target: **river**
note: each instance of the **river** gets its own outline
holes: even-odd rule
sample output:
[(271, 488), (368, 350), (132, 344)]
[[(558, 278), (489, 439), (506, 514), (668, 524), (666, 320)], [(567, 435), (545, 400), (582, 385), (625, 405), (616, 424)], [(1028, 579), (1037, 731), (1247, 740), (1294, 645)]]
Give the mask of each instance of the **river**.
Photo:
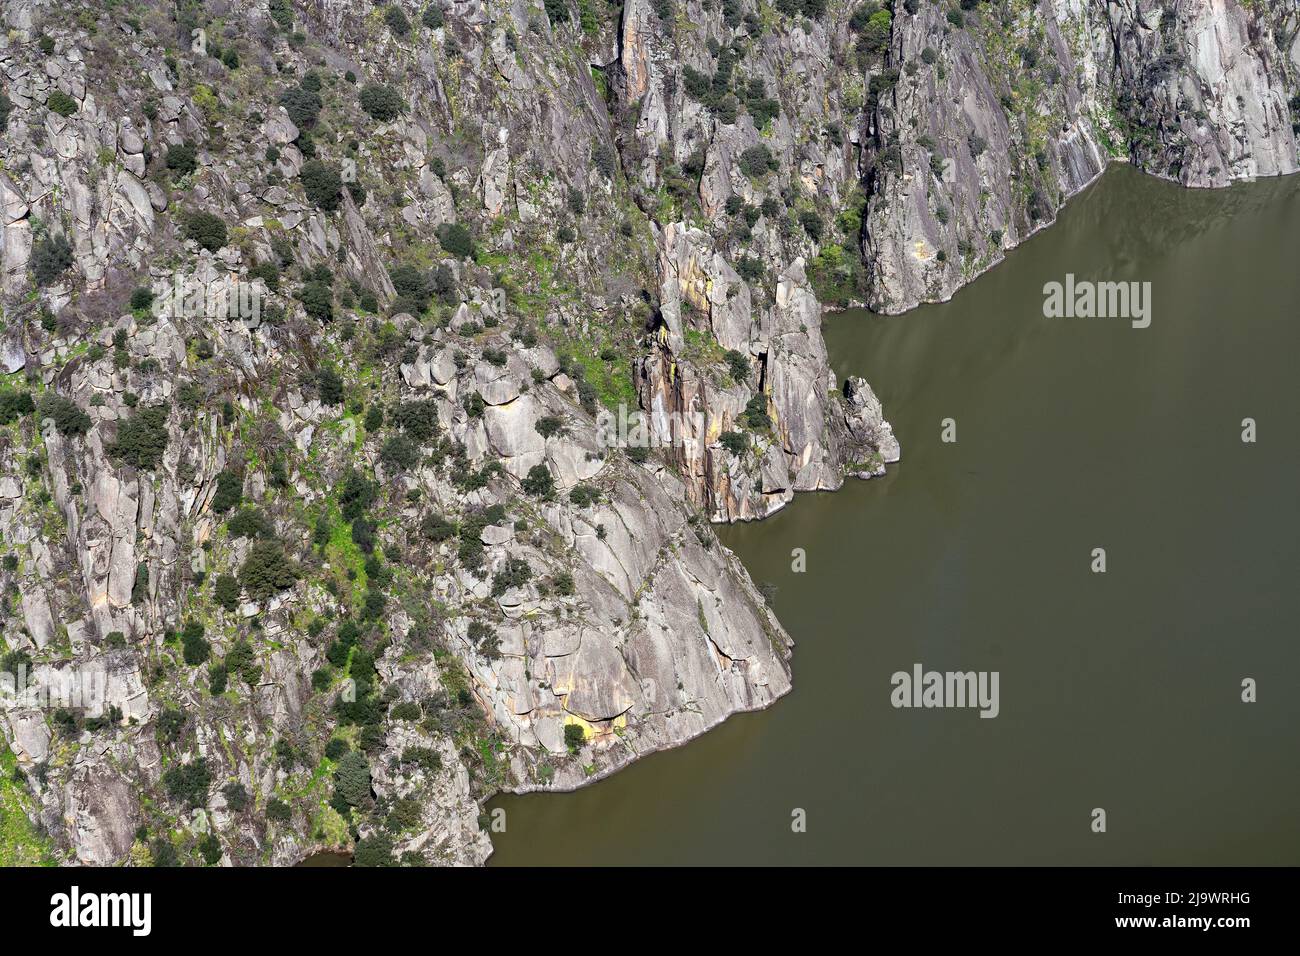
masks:
[[(826, 318), (825, 335), (837, 375), (860, 374), (872, 382), (902, 443), (903, 458), (883, 479), (849, 483), (837, 493), (803, 495), (767, 521), (718, 529), (758, 582), (775, 584), (774, 608), (795, 640), (794, 692), (765, 712), (738, 716), (683, 748), (649, 757), (577, 793), (502, 797), (508, 830), (495, 836), (494, 864), (1300, 864), (1300, 701), (1298, 464), (1300, 325), (1300, 177), (1194, 192), (1116, 166), (1064, 210), (1056, 222), (947, 302), (890, 318), (852, 311)], [(999, 715), (982, 720), (973, 709), (904, 709), (891, 706), (891, 675), (920, 663), (927, 669), (999, 672)], [(1043, 285), (1077, 279), (1151, 282), (1152, 322), (1143, 330), (1122, 319), (1045, 319)], [(1256, 419), (1257, 442), (1242, 442), (1242, 419)], [(807, 551), (806, 573), (790, 568), (794, 548)], [(1246, 677), (1257, 681), (1257, 702), (1241, 701)], [(954, 419), (956, 442), (941, 441), (941, 421)], [(1105, 548), (1106, 573), (1093, 573), (1094, 548)], [(1106, 832), (1093, 832), (1096, 808), (1106, 810)], [(796, 809), (806, 818), (806, 832), (792, 832)]]

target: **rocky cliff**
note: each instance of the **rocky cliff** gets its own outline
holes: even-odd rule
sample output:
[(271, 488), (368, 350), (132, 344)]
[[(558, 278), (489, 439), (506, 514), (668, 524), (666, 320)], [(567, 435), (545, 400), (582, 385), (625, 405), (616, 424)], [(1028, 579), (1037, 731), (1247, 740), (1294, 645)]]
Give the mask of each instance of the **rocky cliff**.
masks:
[[(28, 689), (0, 687), (6, 861), (290, 863), (323, 846), (351, 846), (361, 863), (481, 863), (490, 851), (479, 804), (492, 791), (576, 787), (789, 691), (791, 640), (709, 523), (767, 516), (800, 492), (880, 474), (900, 448), (868, 383), (833, 378), (820, 332), (822, 306), (864, 302), (888, 312), (947, 297), (1039, 227), (1115, 158), (1198, 187), (1296, 169), (1297, 3), (879, 2), (605, 0), (359, 4), (350, 0), (97, 3), (10, 0), (0, 41), (0, 539), (4, 674)], [(51, 699), (67, 687), (92, 688), (89, 701)]]

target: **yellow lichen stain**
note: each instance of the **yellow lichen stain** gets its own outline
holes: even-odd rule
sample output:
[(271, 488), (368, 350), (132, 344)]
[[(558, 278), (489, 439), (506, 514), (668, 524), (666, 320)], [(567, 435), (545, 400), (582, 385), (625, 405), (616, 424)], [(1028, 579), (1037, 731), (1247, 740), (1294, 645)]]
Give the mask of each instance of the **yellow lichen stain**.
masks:
[(914, 243), (914, 254), (917, 259), (921, 261), (927, 261), (934, 257), (934, 253), (926, 240), (919, 240)]

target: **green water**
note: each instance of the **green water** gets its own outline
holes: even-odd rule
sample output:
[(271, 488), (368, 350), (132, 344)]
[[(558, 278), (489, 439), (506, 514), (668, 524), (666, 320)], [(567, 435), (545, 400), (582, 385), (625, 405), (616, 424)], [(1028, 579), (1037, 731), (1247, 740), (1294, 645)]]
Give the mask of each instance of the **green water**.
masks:
[[(1069, 205), (1057, 222), (951, 300), (894, 318), (853, 312), (827, 319), (826, 337), (837, 374), (862, 374), (874, 385), (902, 442), (903, 460), (882, 480), (851, 483), (835, 494), (804, 495), (769, 521), (719, 530), (758, 581), (776, 584), (775, 609), (796, 642), (793, 693), (763, 713), (739, 716), (681, 749), (653, 756), (579, 793), (502, 798), (509, 829), (495, 838), (495, 864), (844, 863), (923, 864), (1300, 864), (1300, 664), (1296, 485), (1300, 412), (1295, 376), (1300, 345), (1300, 177), (1238, 186), (1226, 191), (1187, 191), (1119, 167)], [(917, 662), (938, 670), (998, 670), (1001, 716), (980, 720), (972, 710), (907, 710), (890, 706), (890, 675)], [(1117, 319), (1044, 319), (1042, 286), (1071, 272), (1080, 278), (1152, 282), (1152, 327), (1140, 331)], [(1241, 680), (1258, 680), (1258, 703), (1241, 703)], [(807, 573), (791, 573), (791, 549), (807, 549)], [(1258, 420), (1258, 443), (1240, 441), (1244, 417)], [(957, 442), (940, 442), (940, 421), (956, 419)], [(1107, 549), (1107, 573), (1089, 570), (1096, 546)], [(1107, 833), (1091, 832), (1092, 809), (1106, 809)], [(806, 810), (807, 832), (791, 832), (792, 809)]]

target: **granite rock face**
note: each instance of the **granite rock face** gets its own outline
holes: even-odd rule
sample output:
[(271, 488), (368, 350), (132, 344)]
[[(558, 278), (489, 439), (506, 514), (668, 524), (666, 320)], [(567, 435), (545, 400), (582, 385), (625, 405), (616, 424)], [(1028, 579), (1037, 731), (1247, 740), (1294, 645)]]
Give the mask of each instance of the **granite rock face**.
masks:
[(121, 17), (92, 2), (9, 0), (0, 37), (0, 396), (0, 579), (4, 667), (43, 688), (91, 687), (93, 700), (67, 704), (0, 693), (0, 731), (20, 772), (0, 784), (28, 818), (23, 862), (290, 864), (320, 848), (351, 848), (359, 861), (480, 865), (492, 851), (479, 811), (492, 792), (574, 788), (788, 692), (793, 643), (710, 522), (761, 519), (805, 492), (881, 474), (901, 453), (879, 397), (859, 374), (838, 382), (821, 336), (822, 308), (864, 303), (887, 313), (946, 298), (998, 261), (1117, 159), (1195, 187), (1296, 170), (1300, 6), (1223, 0), (928, 3), (630, 0), (621, 7), (470, 0), (430, 4), (222, 0), (195, 11), (146, 0)]

